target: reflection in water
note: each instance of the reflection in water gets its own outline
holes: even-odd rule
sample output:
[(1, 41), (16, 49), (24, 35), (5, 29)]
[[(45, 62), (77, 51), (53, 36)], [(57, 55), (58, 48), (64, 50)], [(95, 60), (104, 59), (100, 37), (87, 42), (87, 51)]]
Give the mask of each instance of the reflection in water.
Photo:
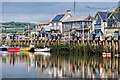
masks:
[(46, 52), (39, 53), (41, 52), (37, 53), (24, 52), (22, 53), (15, 53), (11, 54), (5, 53), (1, 55), (2, 57), (2, 62), (6, 64), (12, 65), (13, 66), (17, 64), (21, 64), (22, 66), (21, 62), (27, 65), (28, 67), (28, 71), (29, 73), (31, 69), (29, 68), (34, 67), (37, 73), (37, 75), (41, 76), (42, 75), (49, 77), (57, 77), (62, 78), (66, 77), (79, 78), (118, 78), (118, 59), (117, 57), (109, 58), (105, 58), (97, 56), (86, 56), (88, 55), (82, 56), (83, 55), (75, 56), (59, 56), (52, 54), (51, 56), (50, 53), (44, 53)]

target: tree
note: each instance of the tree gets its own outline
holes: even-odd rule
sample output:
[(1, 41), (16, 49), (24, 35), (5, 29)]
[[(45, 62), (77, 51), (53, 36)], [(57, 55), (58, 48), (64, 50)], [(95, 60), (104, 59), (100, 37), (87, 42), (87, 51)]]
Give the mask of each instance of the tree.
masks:
[(114, 11), (116, 12), (120, 12), (120, 6)]

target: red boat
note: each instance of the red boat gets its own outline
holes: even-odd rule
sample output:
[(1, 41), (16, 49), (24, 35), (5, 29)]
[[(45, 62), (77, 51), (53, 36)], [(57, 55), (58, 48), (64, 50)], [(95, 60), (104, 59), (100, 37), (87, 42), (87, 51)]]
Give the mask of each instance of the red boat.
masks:
[(21, 51), (7, 51), (10, 53), (16, 53)]
[(7, 48), (9, 52), (10, 51), (20, 51), (20, 48), (16, 47), (10, 47), (12, 48)]

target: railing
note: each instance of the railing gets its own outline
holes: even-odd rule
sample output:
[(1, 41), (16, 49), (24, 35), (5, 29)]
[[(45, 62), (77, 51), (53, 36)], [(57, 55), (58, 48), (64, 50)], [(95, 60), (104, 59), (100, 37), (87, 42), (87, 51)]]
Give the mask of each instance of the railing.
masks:
[(60, 30), (59, 27), (55, 26), (50, 26), (50, 29), (59, 30)]

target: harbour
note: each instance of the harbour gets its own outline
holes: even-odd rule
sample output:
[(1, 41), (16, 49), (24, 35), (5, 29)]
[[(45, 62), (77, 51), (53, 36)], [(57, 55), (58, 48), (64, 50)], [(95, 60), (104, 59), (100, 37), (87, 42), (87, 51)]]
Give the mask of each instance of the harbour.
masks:
[(2, 2), (2, 8), (3, 12), (2, 19), (3, 21), (0, 22), (0, 78), (4, 80), (9, 79), (15, 80), (18, 79), (29, 79), (27, 80), (34, 79), (119, 79), (120, 77), (120, 1), (118, 2), (78, 2), (75, 0), (72, 2)]
[[(11, 53), (9, 54), (2, 54), (2, 63), (3, 71), (4, 71), (2, 74), (3, 78), (23, 78), (23, 77), (26, 78), (61, 78), (118, 78), (118, 73), (119, 75), (118, 68), (119, 70), (119, 65), (117, 62), (119, 58), (117, 57), (109, 58), (105, 58), (97, 56), (86, 56), (88, 55), (82, 56), (83, 55), (75, 56), (61, 56), (53, 55), (53, 53), (49, 53), (51, 55), (43, 55), (48, 53), (46, 53), (42, 54), (28, 53)], [(9, 73), (8, 71), (9, 69)]]

